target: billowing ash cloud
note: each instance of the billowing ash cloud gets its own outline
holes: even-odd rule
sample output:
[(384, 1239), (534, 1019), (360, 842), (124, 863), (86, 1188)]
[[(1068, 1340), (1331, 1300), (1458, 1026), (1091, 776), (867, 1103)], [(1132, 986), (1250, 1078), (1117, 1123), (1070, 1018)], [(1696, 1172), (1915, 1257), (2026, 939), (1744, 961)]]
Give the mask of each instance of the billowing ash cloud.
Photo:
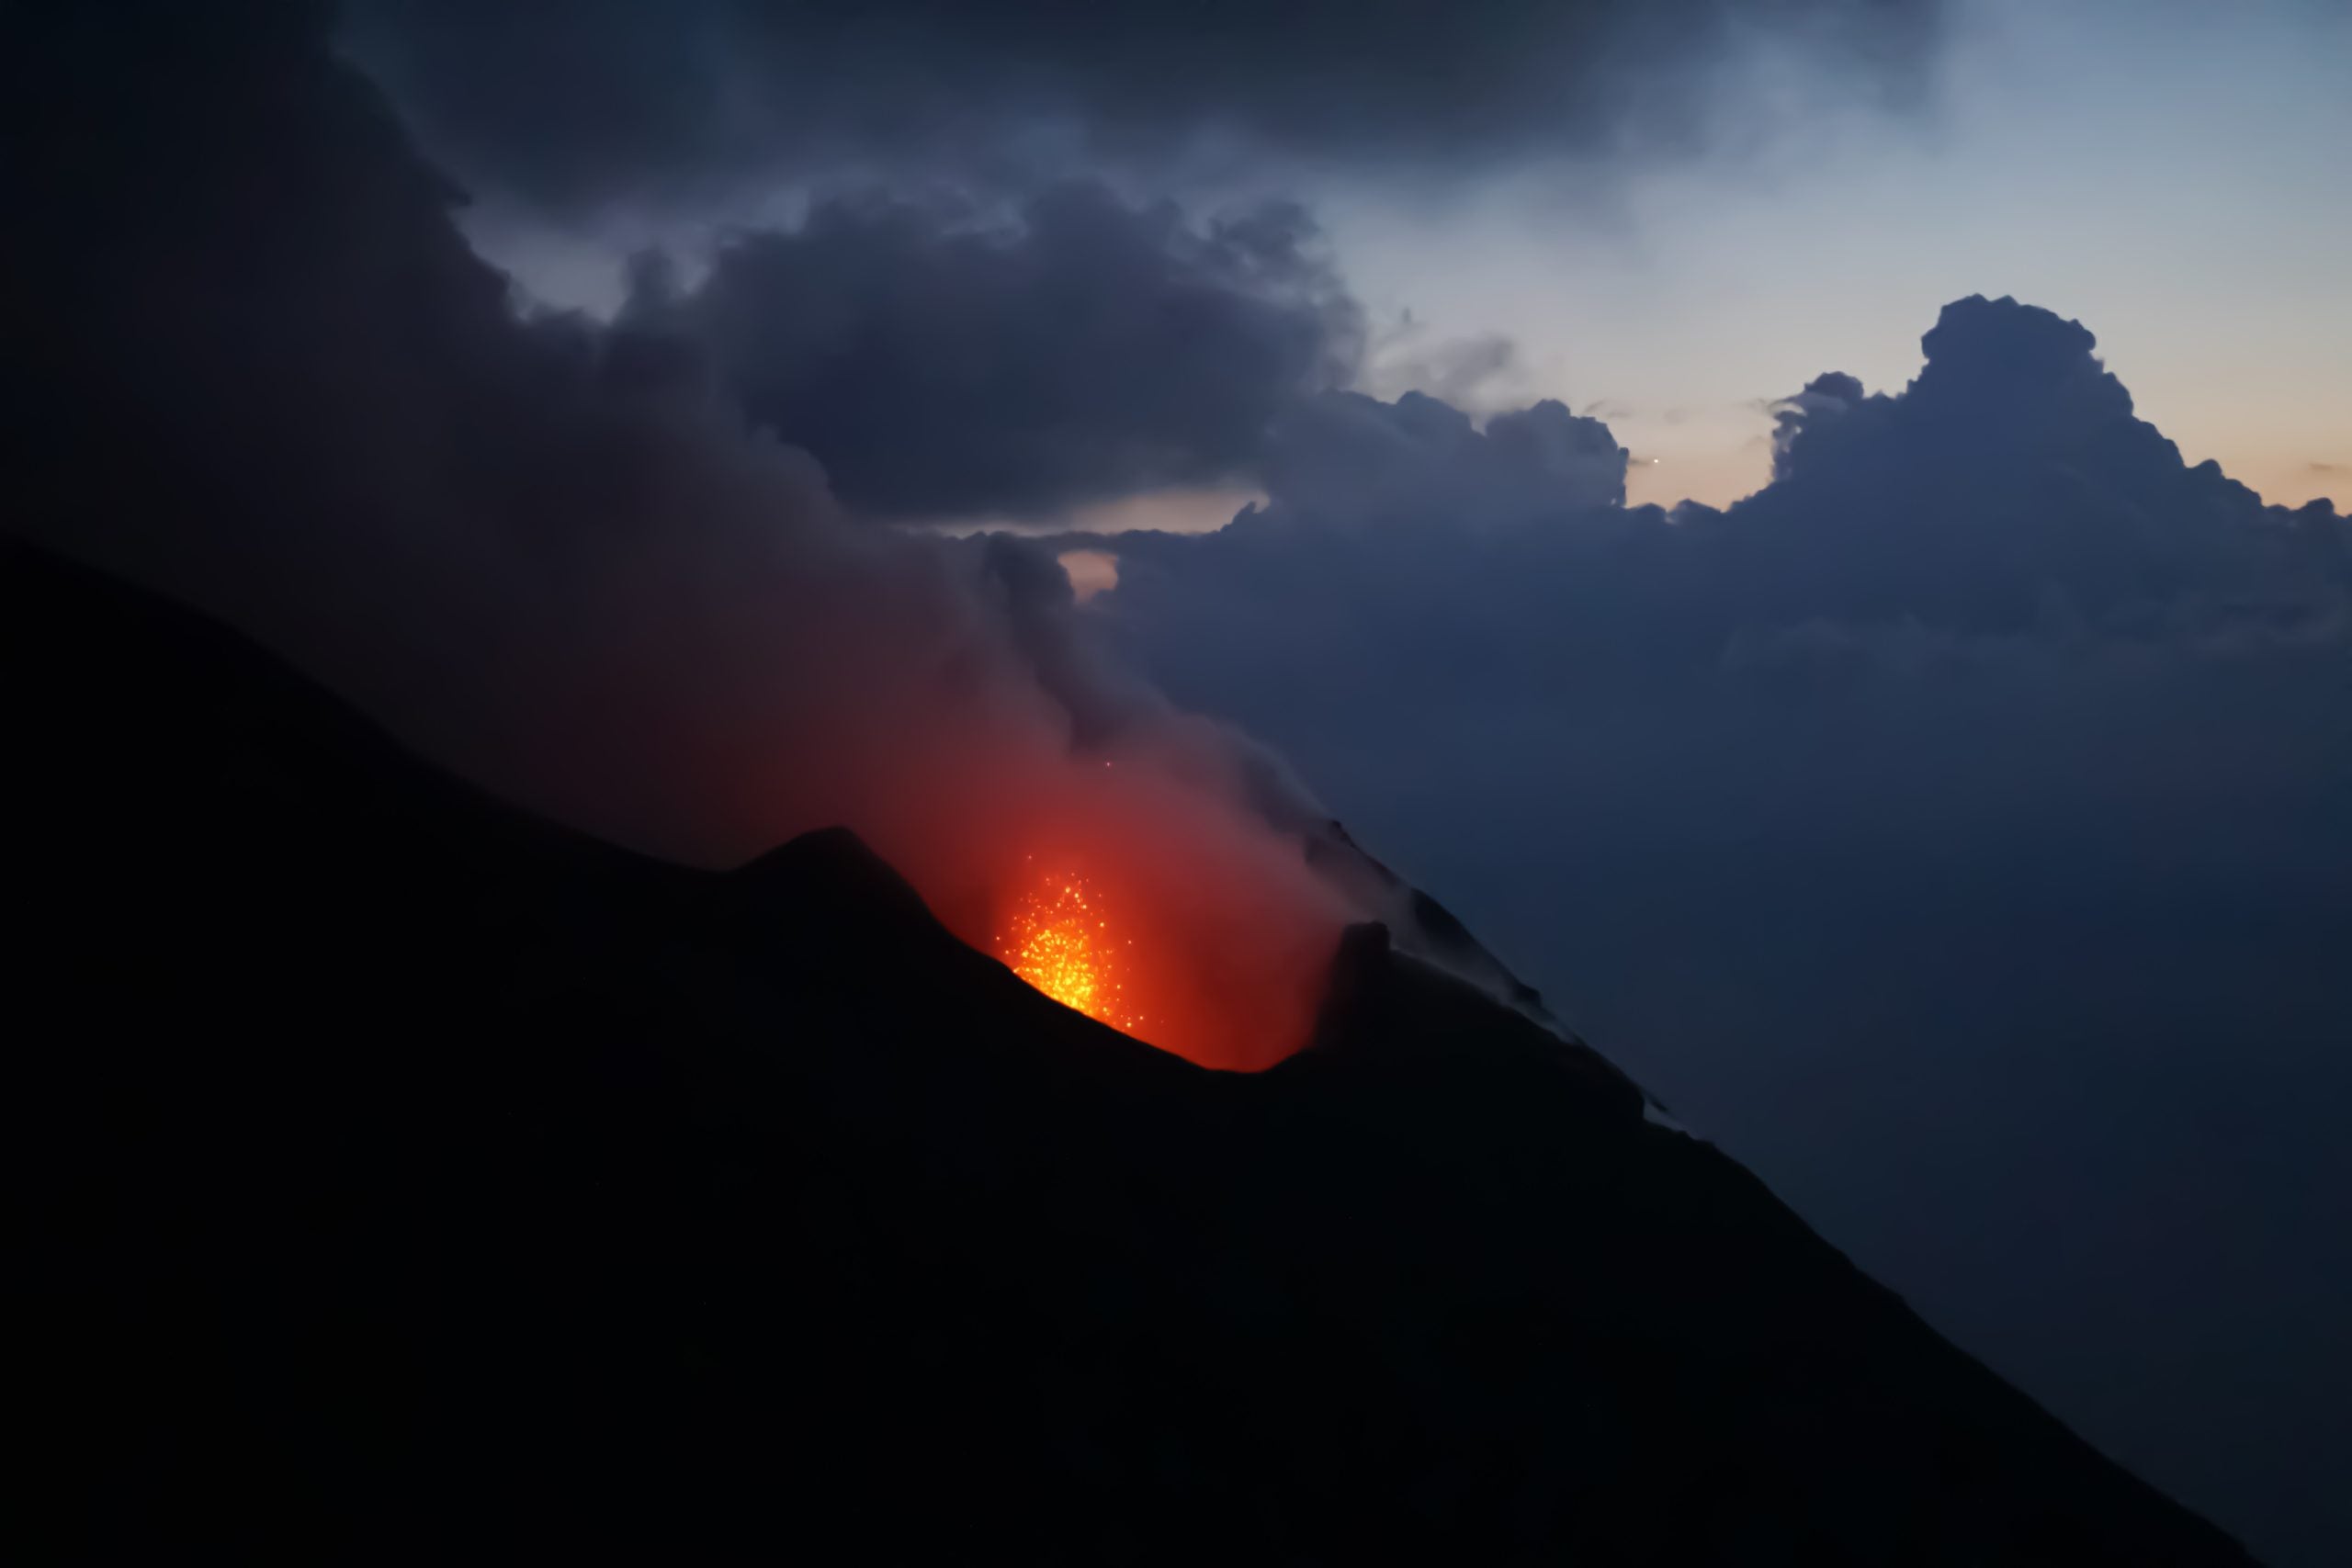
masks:
[(794, 228), (738, 233), (720, 246), (698, 286), (680, 293), (659, 265), (640, 265), (625, 318), (635, 328), (697, 342), (751, 418), (813, 453), (846, 505), (883, 517), (1048, 516), (1075, 503), (1171, 486), (1213, 485), (1254, 476), (1273, 416), (1294, 399), (1351, 377), (1361, 347), (1360, 314), (1335, 277), (1311, 222), (1298, 208), (1268, 205), (1195, 226), (1169, 204), (1129, 205), (1098, 184), (1061, 183), (1014, 209), (877, 197), (827, 199)]
[(1104, 7), (1035, 0), (601, 0), (556, 11), (521, 0), (349, 0), (345, 42), (393, 91), (433, 150), (469, 181), (548, 208), (576, 210), (619, 199), (684, 202), (738, 177), (888, 164), (978, 171), (1057, 163), (1064, 155), (1165, 157), (1212, 140), (1386, 167), (1448, 164), (1464, 155), (1688, 144), (1710, 133), (1707, 115), (1739, 98), (1721, 67), (1760, 47), (1796, 52), (1883, 94), (1916, 93), (1942, 24), (1943, 0), (1494, 0), (1366, 5), (1351, 0), (1158, 0)]
[[(711, 864), (739, 861), (805, 829), (846, 822), (908, 874), (959, 935), (990, 946), (1011, 891), (1037, 866), (1087, 874), (1138, 951), (1125, 997), (1154, 1042), (1226, 1065), (1260, 1065), (1297, 1043), (1345, 911), (1295, 831), (1316, 809), (1284, 773), (1215, 724), (1185, 717), (1090, 653), (1062, 575), (1015, 544), (941, 540), (851, 523), (807, 453), (754, 431), (691, 341), (561, 317), (519, 321), (504, 279), (472, 255), (447, 219), (450, 187), (415, 157), (375, 91), (333, 60), (308, 8), (157, 5), (10, 13), (0, 196), (19, 240), (0, 254), (0, 307), (9, 343), (9, 530), (140, 577), (232, 616), (478, 778), (623, 841)], [(1007, 265), (1016, 274), (1087, 251), (1181, 316), (1202, 294), (1137, 257), (1182, 251), (1192, 276), (1288, 268), (1280, 220), (1173, 241), (1171, 222), (1064, 193), (1035, 209)], [(939, 418), (959, 406), (831, 443), (854, 481), (888, 496), (889, 453), (922, 472), (928, 441), (950, 446), (921, 485), (1048, 487), (1074, 482), (1035, 453), (994, 479), (960, 469)], [(728, 310), (757, 292), (748, 252), (703, 293), (643, 311)], [(970, 310), (1036, 306), (1035, 285), (1018, 280), (964, 301)], [(847, 282), (820, 231), (814, 265)]]

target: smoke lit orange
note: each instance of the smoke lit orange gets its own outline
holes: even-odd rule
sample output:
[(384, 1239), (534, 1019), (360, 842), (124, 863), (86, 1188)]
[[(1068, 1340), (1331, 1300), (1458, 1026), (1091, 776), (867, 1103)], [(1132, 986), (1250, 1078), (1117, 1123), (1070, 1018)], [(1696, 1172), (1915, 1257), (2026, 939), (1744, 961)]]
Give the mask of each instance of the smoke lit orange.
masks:
[(1035, 878), (1016, 907), (1000, 945), (1002, 955), (1019, 976), (1053, 999), (1122, 1031), (1133, 1032), (1142, 1021), (1127, 1010), (1123, 976), (1125, 951), (1133, 942), (1114, 939), (1105, 917), (1083, 879), (1074, 874), (1048, 873)]

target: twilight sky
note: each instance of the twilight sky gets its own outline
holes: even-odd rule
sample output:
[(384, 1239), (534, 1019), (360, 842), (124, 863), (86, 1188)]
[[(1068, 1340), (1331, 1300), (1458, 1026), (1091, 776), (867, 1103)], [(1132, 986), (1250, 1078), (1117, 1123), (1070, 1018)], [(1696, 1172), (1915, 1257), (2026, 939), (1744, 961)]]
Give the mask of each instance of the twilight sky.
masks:
[(1668, 503), (1686, 495), (1720, 504), (1759, 485), (1770, 470), (1755, 401), (1834, 367), (1890, 390), (1917, 372), (1917, 339), (1928, 305), (1973, 292), (2013, 294), (2089, 323), (2143, 410), (2196, 461), (2211, 457), (2276, 504), (2327, 496), (2352, 506), (2352, 299), (2342, 282), (2352, 250), (2352, 201), (2340, 197), (2352, 130), (2352, 6), (2285, 0), (2213, 6), (2179, 0), (1967, 0), (1939, 62), (1931, 107), (1914, 120), (1849, 112), (1806, 118), (1792, 134), (1749, 155), (1640, 174), (1613, 210), (1546, 203), (1541, 173), (1462, 193), (1459, 213), (1405, 209), (1368, 198), (1326, 209), (1351, 276), (1369, 299), (1410, 306), (1439, 333), (1505, 332), (1522, 345), (1529, 389), (1621, 406), (1611, 425), (1637, 457), (1632, 499)]
[[(1758, 487), (1770, 474), (1768, 403), (1832, 367), (1894, 390), (1919, 369), (1918, 336), (1937, 305), (1969, 293), (2011, 294), (2086, 321), (2148, 416), (2196, 462), (2210, 457), (2275, 504), (2352, 500), (2352, 300), (2340, 282), (2352, 247), (2352, 202), (2335, 198), (2352, 131), (2352, 7), (2324, 0), (2251, 0), (2222, 8), (2190, 0), (1955, 0), (1917, 93), (1893, 108), (1836, 68), (1743, 57), (1733, 72), (1762, 102), (1710, 130), (1697, 154), (1524, 144), (1411, 179), (1326, 157), (1222, 161), (1144, 181), (1202, 206), (1267, 192), (1305, 199), (1328, 233), (1342, 276), (1370, 314), (1374, 350), (1360, 384), (1389, 395), (1416, 386), (1496, 409), (1554, 396), (1602, 416), (1636, 457), (1627, 483), (1633, 502), (1728, 502)], [(718, 228), (798, 211), (797, 171), (756, 175), (725, 191), (557, 212), (483, 190), (469, 230), (538, 298), (609, 312), (619, 302), (625, 254), (658, 242), (691, 259)], [(1128, 517), (1213, 526), (1239, 498), (1220, 491), (1125, 510)], [(1477, 384), (1439, 388), (1453, 352), (1490, 337), (1509, 341), (1511, 357)]]

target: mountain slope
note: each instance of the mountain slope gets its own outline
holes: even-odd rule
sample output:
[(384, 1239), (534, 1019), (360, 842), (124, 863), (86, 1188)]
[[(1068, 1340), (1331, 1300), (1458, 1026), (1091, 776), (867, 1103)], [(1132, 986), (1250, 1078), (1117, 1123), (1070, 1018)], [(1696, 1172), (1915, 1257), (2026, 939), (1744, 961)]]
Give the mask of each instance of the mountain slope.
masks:
[(1091, 1561), (1387, 1558), (1740, 1562), (2243, 1562), (2234, 1543), (2105, 1461), (1861, 1275), (1731, 1160), (1643, 1117), (1640, 1095), (1611, 1066), (1355, 929), (1341, 951), (1315, 1046), (1261, 1076), (1206, 1073), (1057, 1007), (946, 933), (907, 886), (844, 832), (814, 833), (723, 876), (649, 863), (531, 819), (435, 773), (288, 671), (215, 625), (21, 550), (0, 558), (0, 714), (16, 741), (0, 825), (11, 904), (9, 1145), (29, 1224), (21, 1413), (53, 1483), (28, 1490), (59, 1558), (400, 1560), (450, 1553), (967, 1558), (1011, 1543)]

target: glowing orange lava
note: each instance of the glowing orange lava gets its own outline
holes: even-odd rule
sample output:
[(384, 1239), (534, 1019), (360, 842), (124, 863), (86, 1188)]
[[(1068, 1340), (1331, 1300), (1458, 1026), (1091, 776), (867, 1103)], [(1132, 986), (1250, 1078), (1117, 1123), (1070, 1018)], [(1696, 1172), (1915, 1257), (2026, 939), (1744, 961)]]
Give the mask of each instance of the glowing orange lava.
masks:
[(1046, 996), (1121, 1031), (1134, 1032), (1143, 1021), (1126, 1009), (1122, 978), (1121, 949), (1133, 943), (1114, 942), (1108, 924), (1084, 880), (1073, 874), (1047, 873), (1035, 878), (1013, 914), (999, 947), (1015, 974)]

